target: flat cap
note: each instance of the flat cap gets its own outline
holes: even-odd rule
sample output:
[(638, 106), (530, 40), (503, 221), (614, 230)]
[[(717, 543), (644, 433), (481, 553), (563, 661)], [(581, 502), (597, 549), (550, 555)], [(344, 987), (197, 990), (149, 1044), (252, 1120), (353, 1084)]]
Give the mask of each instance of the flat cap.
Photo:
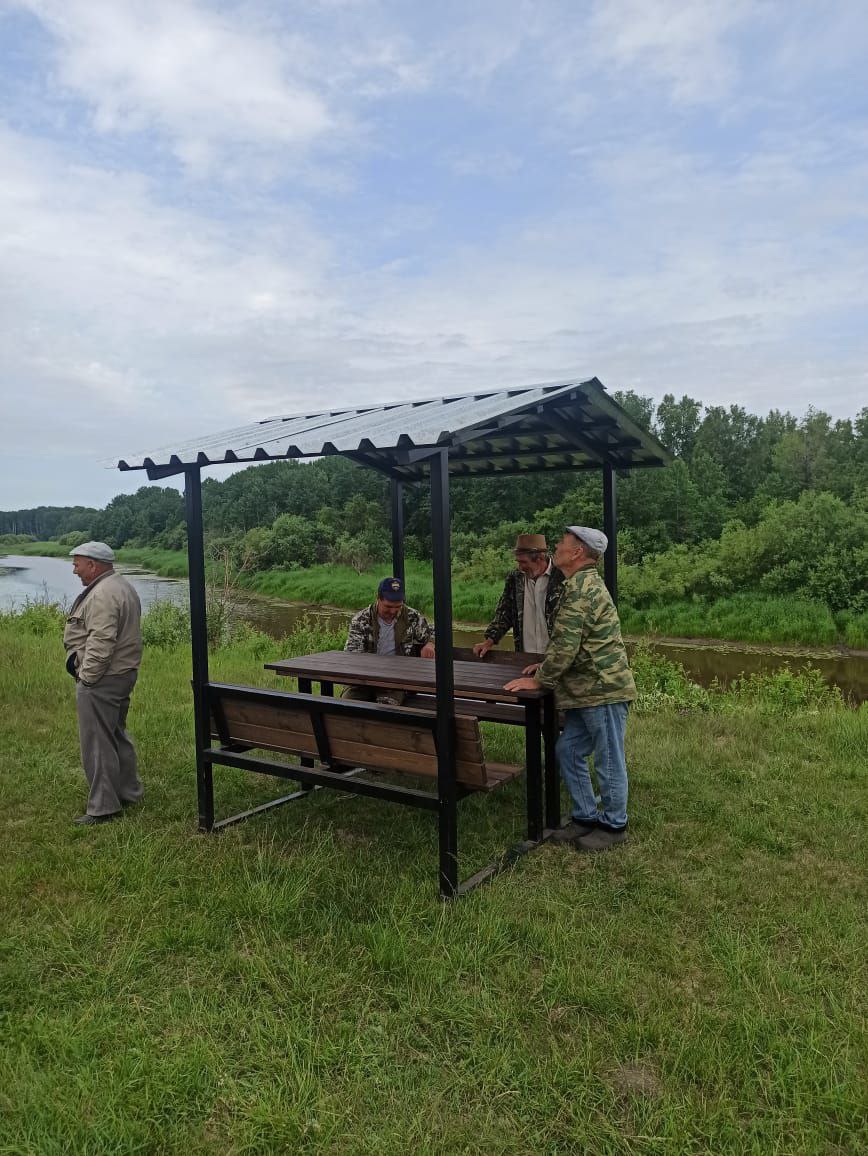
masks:
[(608, 544), (608, 539), (606, 535), (597, 529), (579, 526), (569, 526), (565, 529), (586, 545), (598, 555), (604, 554)]
[(76, 547), (69, 552), (69, 556), (83, 556), (100, 562), (109, 563), (113, 563), (115, 558), (114, 551), (106, 543), (94, 541), (88, 541)]

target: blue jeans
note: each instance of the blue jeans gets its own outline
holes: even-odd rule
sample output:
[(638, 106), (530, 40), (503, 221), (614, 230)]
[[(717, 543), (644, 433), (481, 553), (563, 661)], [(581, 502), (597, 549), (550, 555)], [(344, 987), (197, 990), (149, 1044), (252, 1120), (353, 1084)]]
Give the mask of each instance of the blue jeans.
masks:
[[(624, 750), (624, 737), (629, 703), (621, 702), (587, 708), (567, 709), (565, 725), (557, 744), (557, 754), (562, 775), (573, 801), (573, 820), (582, 823), (593, 823), (612, 830), (622, 830), (627, 824), (628, 781)], [(587, 760), (592, 752), (594, 756), (595, 770), (602, 802), (602, 812), (598, 809)]]

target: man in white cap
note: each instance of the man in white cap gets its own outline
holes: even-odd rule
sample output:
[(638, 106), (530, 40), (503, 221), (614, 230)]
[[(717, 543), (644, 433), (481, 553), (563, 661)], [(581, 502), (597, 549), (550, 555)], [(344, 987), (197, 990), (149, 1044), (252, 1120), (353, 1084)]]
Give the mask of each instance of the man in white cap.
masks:
[[(636, 690), (621, 634), (617, 612), (596, 565), (609, 544), (605, 534), (591, 527), (569, 526), (554, 551), (554, 562), (566, 577), (551, 639), (541, 666), (525, 668), (525, 676), (505, 684), (508, 691), (546, 687), (554, 690), (557, 707), (565, 713), (565, 725), (557, 747), (559, 765), (573, 802), (572, 820), (552, 837), (557, 841), (570, 841), (580, 851), (603, 851), (626, 840), (628, 779), (624, 751), (624, 737), (629, 703), (636, 698)], [(592, 752), (602, 805), (599, 809), (589, 770), (588, 759)]]
[(90, 788), (86, 812), (73, 821), (81, 826), (105, 823), (121, 814), (123, 806), (141, 801), (143, 788), (137, 772), (137, 753), (125, 728), (131, 693), (135, 684), (142, 654), (140, 599), (131, 584), (113, 569), (114, 553), (106, 543), (90, 541), (72, 549), (73, 569), (85, 588), (70, 608), (64, 633), (68, 672), (76, 679), (76, 699), (82, 764)]

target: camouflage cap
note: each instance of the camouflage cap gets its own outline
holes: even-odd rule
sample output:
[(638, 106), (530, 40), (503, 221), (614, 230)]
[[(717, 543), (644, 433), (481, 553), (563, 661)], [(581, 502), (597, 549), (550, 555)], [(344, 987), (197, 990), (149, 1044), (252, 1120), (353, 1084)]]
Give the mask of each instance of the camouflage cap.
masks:
[(597, 529), (579, 526), (569, 526), (565, 529), (586, 545), (595, 553), (599, 555), (604, 554), (608, 544), (608, 539), (606, 535)]

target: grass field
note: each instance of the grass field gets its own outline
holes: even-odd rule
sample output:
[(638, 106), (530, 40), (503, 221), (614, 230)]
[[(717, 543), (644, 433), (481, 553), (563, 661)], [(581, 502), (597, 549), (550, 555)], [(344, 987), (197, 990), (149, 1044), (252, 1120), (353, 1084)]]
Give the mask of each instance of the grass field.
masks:
[[(64, 675), (57, 637), (32, 635), (8, 616), (0, 620), (0, 770), (3, 796), (0, 880), (4, 917), (0, 938), (0, 1154), (241, 1153), (851, 1154), (868, 1146), (866, 1106), (865, 842), (868, 713), (801, 703), (790, 715), (762, 690), (709, 703), (670, 675), (646, 691), (627, 733), (632, 779), (631, 842), (606, 856), (585, 860), (570, 849), (545, 847), (467, 899), (445, 906), (435, 898), (435, 825), (425, 815), (327, 791), (212, 838), (196, 834), (188, 655), (184, 649), (148, 649), (129, 721), (139, 747), (147, 801), (119, 822), (86, 831), (69, 824), (84, 804), (71, 681)], [(521, 834), (522, 782), (500, 796), (465, 802), (460, 832), (468, 871)], [(212, 677), (264, 684), (262, 640), (252, 637), (212, 656)], [(218, 803), (223, 814), (278, 793), (282, 786), (218, 771)], [(496, 728), (487, 733), (492, 754), (515, 757), (515, 734)]]

